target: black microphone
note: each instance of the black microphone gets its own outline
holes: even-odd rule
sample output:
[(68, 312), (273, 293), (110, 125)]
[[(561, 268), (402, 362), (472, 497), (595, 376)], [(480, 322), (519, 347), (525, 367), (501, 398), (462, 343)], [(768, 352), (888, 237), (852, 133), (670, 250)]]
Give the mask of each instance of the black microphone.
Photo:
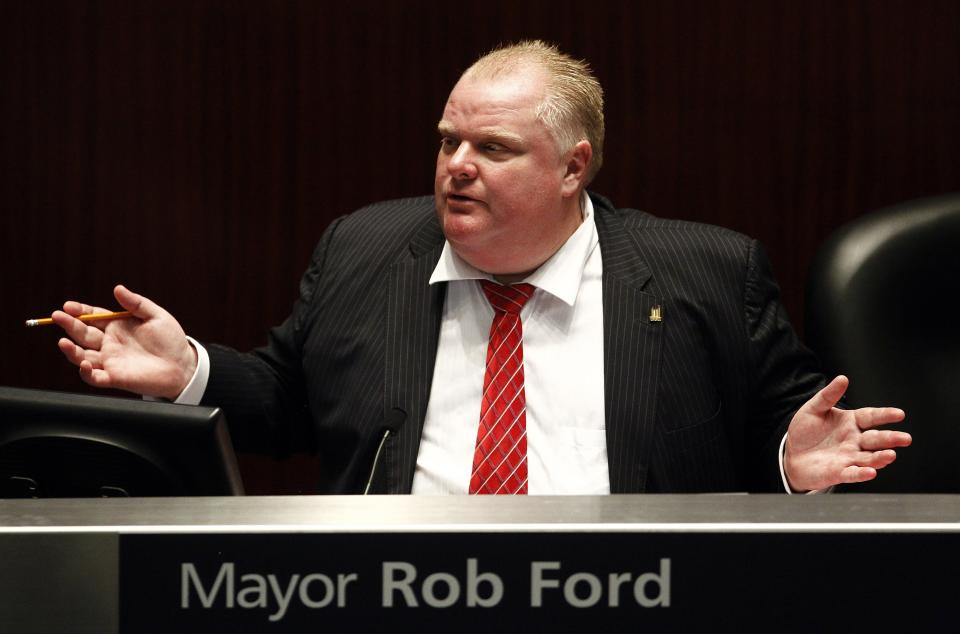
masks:
[(372, 465), (363, 495), (367, 495), (371, 488), (372, 484), (383, 448), (387, 440), (392, 434), (396, 434), (399, 429), (405, 422), (408, 414), (403, 409), (395, 407), (387, 413), (383, 426), (384, 430), (375, 454)]

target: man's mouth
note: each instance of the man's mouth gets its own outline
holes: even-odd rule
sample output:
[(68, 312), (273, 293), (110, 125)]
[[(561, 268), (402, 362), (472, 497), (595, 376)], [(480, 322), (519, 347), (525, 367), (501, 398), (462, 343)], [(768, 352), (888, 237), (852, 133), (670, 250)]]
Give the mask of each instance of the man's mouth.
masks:
[(478, 202), (478, 199), (470, 197), (465, 195), (452, 193), (448, 193), (447, 196), (448, 200), (455, 202), (467, 203), (468, 202)]

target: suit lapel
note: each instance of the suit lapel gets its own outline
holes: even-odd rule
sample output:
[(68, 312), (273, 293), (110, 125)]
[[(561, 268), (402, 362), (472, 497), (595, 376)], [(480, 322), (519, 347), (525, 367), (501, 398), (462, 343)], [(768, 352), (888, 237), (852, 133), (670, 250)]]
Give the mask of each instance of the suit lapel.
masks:
[(650, 281), (651, 271), (641, 256), (636, 241), (607, 201), (594, 197), (597, 228), (603, 262), (603, 283), (604, 368), (606, 431), (611, 493), (641, 492), (645, 490), (655, 421), (664, 322), (651, 321), (651, 311), (661, 304)]
[(444, 238), (434, 217), (411, 239), (409, 256), (391, 267), (388, 276), (386, 304), (386, 344), (384, 410), (385, 419), (389, 420), (392, 410), (399, 409), (406, 413), (405, 423), (384, 446), (385, 490), (378, 486), (376, 492), (407, 493), (411, 491), (420, 440), (434, 369), (446, 284), (429, 285), (429, 279), (441, 254)]

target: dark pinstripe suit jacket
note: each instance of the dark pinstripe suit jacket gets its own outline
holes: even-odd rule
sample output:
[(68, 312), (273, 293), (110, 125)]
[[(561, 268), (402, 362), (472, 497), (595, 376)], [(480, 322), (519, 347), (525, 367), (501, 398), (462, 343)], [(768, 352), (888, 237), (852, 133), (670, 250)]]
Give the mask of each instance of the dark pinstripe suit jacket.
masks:
[[(781, 491), (776, 450), (793, 412), (824, 383), (808, 351), (800, 344), (786, 318), (764, 254), (757, 242), (734, 232), (706, 225), (660, 219), (635, 210), (617, 210), (603, 197), (592, 195), (603, 262), (603, 310), (607, 444), (612, 492)], [(444, 239), (435, 216), (432, 196), (379, 203), (336, 220), (323, 235), (305, 275), (291, 317), (270, 332), (268, 346), (248, 354), (210, 345), (211, 379), (203, 402), (225, 408), (235, 443), (242, 448), (298, 448), (305, 440), (314, 443), (322, 462), (321, 491), (339, 493), (361, 491), (388, 412), (397, 407), (408, 413), (405, 424), (387, 443), (377, 483), (379, 492), (410, 492), (430, 388), (446, 286), (427, 283), (440, 255)], [(661, 306), (662, 321), (649, 321), (651, 307)]]

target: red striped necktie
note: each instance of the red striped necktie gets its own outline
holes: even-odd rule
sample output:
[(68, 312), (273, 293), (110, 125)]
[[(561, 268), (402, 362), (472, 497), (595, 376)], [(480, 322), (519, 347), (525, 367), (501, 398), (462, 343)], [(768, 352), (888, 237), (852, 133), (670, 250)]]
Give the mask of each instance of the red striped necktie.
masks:
[(489, 338), (477, 441), (469, 490), (470, 494), (526, 494), (528, 489), (527, 449), (522, 334), (520, 311), (535, 289), (530, 283), (505, 286), (482, 279), (481, 285), (495, 312)]

